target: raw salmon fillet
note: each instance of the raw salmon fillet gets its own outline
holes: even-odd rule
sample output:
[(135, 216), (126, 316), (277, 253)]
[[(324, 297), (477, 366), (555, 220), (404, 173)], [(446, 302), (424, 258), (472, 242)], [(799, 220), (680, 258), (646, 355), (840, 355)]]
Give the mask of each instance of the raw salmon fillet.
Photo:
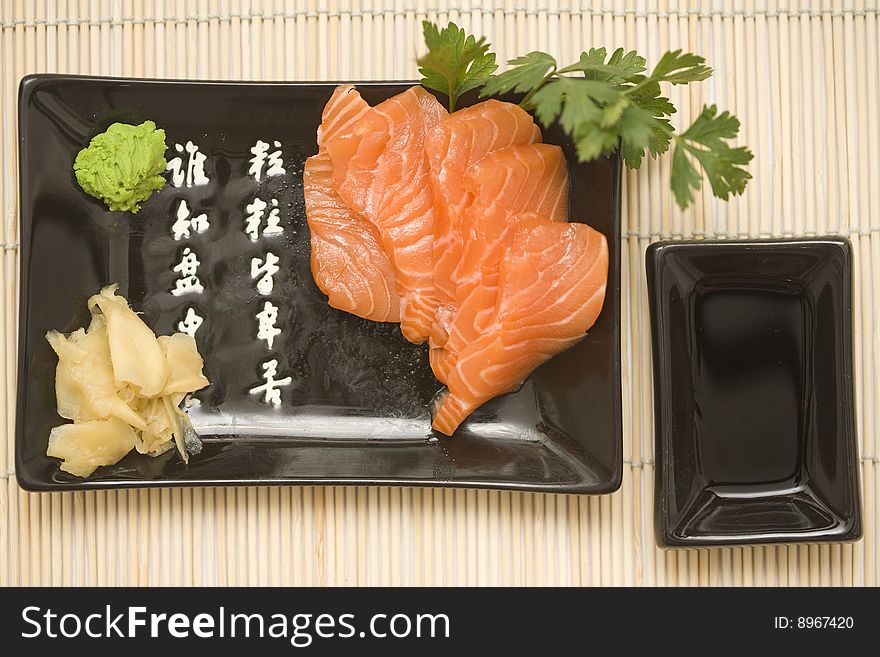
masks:
[(473, 187), (466, 184), (468, 173), (474, 165), (489, 153), (520, 144), (529, 144), (541, 141), (541, 133), (531, 116), (515, 104), (494, 100), (488, 100), (448, 115), (429, 133), (425, 145), (431, 172), (431, 183), (435, 206), (434, 229), (434, 280), (438, 302), (431, 342), (433, 348), (444, 345), (454, 313), (458, 282), (455, 272), (461, 258), (466, 228), (462, 223), (465, 211), (473, 201)]
[(330, 306), (371, 320), (394, 322), (399, 321), (400, 300), (395, 288), (393, 269), (381, 243), (376, 227), (344, 203), (332, 184), (332, 168), (329, 156), (323, 145), (326, 139), (349, 127), (370, 109), (351, 84), (337, 87), (324, 109), (318, 133), (319, 153), (306, 160), (303, 172), (306, 213), (311, 235), (311, 267), (315, 283), (327, 295)]
[(304, 182), (307, 216), (312, 235), (312, 272), (333, 306), (377, 321), (400, 321), (402, 334), (413, 343), (429, 342), (430, 366), (447, 388), (434, 410), (432, 427), (449, 436), (477, 408), (494, 397), (516, 389), (542, 363), (582, 339), (602, 310), (608, 271), (608, 246), (605, 236), (584, 224), (568, 223), (569, 177), (565, 158), (559, 147), (541, 143), (541, 133), (530, 115), (517, 106), (492, 99), (449, 115), (433, 96), (418, 86), (370, 108), (350, 84), (337, 87), (324, 111), (318, 134), (319, 154), (306, 159)]
[(395, 288), (393, 271), (388, 258), (380, 244), (380, 238), (375, 227), (345, 205), (332, 187), (330, 159), (325, 153), (307, 158), (303, 172), (307, 214), (311, 237), (311, 267), (316, 284), (328, 297), (328, 303), (333, 307), (373, 321), (386, 322), (399, 322), (400, 300)]
[(319, 150), (324, 149), (327, 141), (338, 134), (351, 128), (370, 108), (352, 84), (345, 84), (337, 86), (322, 112), (322, 122), (317, 131), (317, 139)]
[[(556, 221), (566, 221), (569, 208), (569, 179), (567, 165), (561, 149), (557, 146), (540, 143), (514, 147), (494, 152), (481, 160), (468, 173), (465, 184), (475, 198), (466, 215), (467, 232), (462, 257), (456, 272), (458, 313), (456, 325), (462, 328), (462, 307), (467, 304), (475, 289), (497, 290), (499, 272), (505, 239), (520, 221), (533, 217)], [(476, 338), (476, 332), (463, 335), (465, 342)], [(488, 307), (495, 306), (493, 297)]]
[(455, 312), (443, 354), (438, 354), (432, 359), (439, 379), (444, 381), (459, 354), (469, 342), (476, 340), (485, 329), (496, 302), (499, 274), (506, 238), (522, 220), (540, 218), (552, 221), (566, 221), (569, 207), (569, 175), (564, 155), (558, 146), (536, 143), (515, 146), (492, 152), (473, 165), (463, 178), (463, 187), (473, 197), (470, 205), (464, 212), (463, 225), (466, 229), (461, 256), (455, 272), (456, 286)]
[(605, 236), (584, 224), (554, 222), (543, 219), (523, 221), (508, 239), (501, 264), (496, 305), (484, 331), (461, 352), (447, 379), (448, 390), (436, 408), (432, 427), (443, 434), (451, 435), (463, 420), (483, 403), (520, 385), (535, 368), (553, 356), (578, 342), (595, 322), (603, 305), (608, 271), (608, 248)]
[(406, 339), (416, 344), (426, 341), (430, 334), (437, 302), (434, 286), (434, 203), (429, 180), (429, 167), (425, 149), (426, 134), (448, 113), (423, 87), (416, 86), (373, 107), (345, 127), (324, 135), (324, 144), (331, 161), (333, 186), (345, 204), (375, 225), (394, 272), (396, 290), (400, 298), (401, 331)]

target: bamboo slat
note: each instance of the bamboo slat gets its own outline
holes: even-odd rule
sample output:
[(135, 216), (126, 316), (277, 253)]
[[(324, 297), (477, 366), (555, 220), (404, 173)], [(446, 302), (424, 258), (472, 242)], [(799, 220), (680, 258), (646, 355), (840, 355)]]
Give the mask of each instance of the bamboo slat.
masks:
[[(223, 0), (0, 0), (0, 221), (3, 235), (0, 274), (3, 368), (0, 385), (0, 543), (0, 585), (347, 585), (611, 585), (877, 586), (880, 567), (877, 533), (880, 520), (878, 377), (880, 369), (880, 227), (879, 14), (877, 0), (568, 0)], [(36, 495), (18, 489), (13, 466), (19, 237), (16, 100), (18, 80), (32, 71), (182, 78), (291, 80), (404, 79), (416, 77), (415, 61), (423, 18), (454, 21), (489, 38), (501, 60), (538, 48), (569, 62), (589, 46), (638, 48), (652, 62), (667, 49), (683, 48), (705, 54), (717, 73), (702, 85), (671, 89), (676, 126), (686, 125), (705, 103), (717, 102), (743, 120), (743, 140), (756, 152), (748, 194), (724, 205), (703, 189), (691, 210), (679, 211), (668, 189), (669, 159), (646, 163), (638, 173), (625, 172), (622, 223), (622, 363), (625, 474), (621, 491), (602, 498), (499, 492), (388, 488), (306, 488), (162, 490)], [(846, 235), (853, 241), (855, 383), (865, 538), (855, 545), (758, 547), (664, 552), (653, 545), (653, 429), (650, 342), (643, 260), (648, 243), (664, 238), (816, 235), (831, 233)]]

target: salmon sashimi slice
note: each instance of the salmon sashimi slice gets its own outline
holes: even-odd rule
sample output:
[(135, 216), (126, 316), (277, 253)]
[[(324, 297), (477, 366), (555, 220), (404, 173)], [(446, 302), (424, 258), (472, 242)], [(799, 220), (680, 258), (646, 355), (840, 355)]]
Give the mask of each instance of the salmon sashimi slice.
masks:
[(429, 364), (435, 377), (441, 382), (445, 384), (451, 363), (448, 354), (444, 347), (430, 347), (429, 352)]
[(393, 270), (381, 244), (377, 228), (344, 203), (331, 183), (332, 168), (329, 157), (323, 145), (325, 139), (349, 127), (369, 110), (369, 106), (351, 85), (341, 85), (335, 89), (322, 114), (322, 123), (318, 130), (319, 154), (306, 159), (303, 176), (307, 220), (311, 236), (311, 268), (316, 285), (328, 296), (328, 303), (333, 307), (375, 321), (398, 322), (400, 302), (395, 287)]
[(438, 300), (431, 346), (443, 346), (454, 314), (457, 284), (454, 274), (460, 260), (464, 242), (462, 220), (464, 212), (473, 200), (473, 190), (467, 187), (465, 181), (470, 168), (489, 153), (515, 145), (541, 142), (541, 132), (530, 115), (517, 105), (496, 100), (487, 100), (449, 115), (433, 128), (426, 140), (425, 145), (431, 172), (431, 183), (435, 206), (434, 229), (434, 281)]
[(322, 135), (331, 161), (333, 185), (345, 204), (375, 225), (394, 272), (396, 290), (400, 298), (401, 331), (406, 339), (417, 344), (425, 341), (429, 336), (437, 303), (433, 280), (434, 232), (434, 204), (429, 179), (429, 167), (424, 147), (426, 135), (448, 113), (423, 87), (416, 86), (375, 106), (345, 127)]
[(486, 401), (519, 387), (536, 367), (580, 340), (597, 319), (603, 305), (608, 271), (608, 246), (605, 236), (587, 225), (535, 220), (522, 223), (509, 238), (501, 264), (496, 308), (486, 330), (462, 351), (447, 378), (448, 391), (440, 401), (434, 415), (432, 427), (442, 433), (451, 436), (463, 420)]
[(436, 358), (440, 373), (445, 374), (468, 343), (477, 339), (485, 329), (496, 303), (499, 276), (506, 238), (521, 222), (538, 218), (553, 221), (566, 221), (569, 208), (569, 174), (564, 154), (558, 146), (540, 143), (517, 146), (493, 152), (475, 164), (465, 177), (465, 186), (473, 196), (473, 202), (466, 212), (465, 221), (469, 227), (456, 275), (458, 280), (456, 310), (443, 358)]
[(328, 296), (328, 303), (333, 307), (373, 321), (386, 322), (399, 322), (400, 300), (395, 288), (393, 271), (375, 226), (345, 205), (333, 188), (331, 180), (332, 167), (326, 152), (306, 159), (303, 175), (307, 217), (311, 235), (311, 267), (314, 279), (319, 289)]
[(336, 87), (322, 112), (322, 122), (317, 131), (317, 141), (319, 149), (323, 149), (327, 140), (342, 132), (347, 130), (365, 114), (371, 108), (352, 84), (344, 84)]

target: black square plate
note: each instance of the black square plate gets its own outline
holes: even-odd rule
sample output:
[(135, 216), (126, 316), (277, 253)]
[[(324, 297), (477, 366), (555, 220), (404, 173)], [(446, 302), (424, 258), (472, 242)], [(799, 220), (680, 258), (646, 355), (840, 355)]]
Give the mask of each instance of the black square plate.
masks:
[[(485, 405), (450, 440), (432, 435), (428, 408), (440, 387), (429, 369), (426, 349), (406, 343), (396, 326), (371, 323), (330, 308), (311, 279), (301, 176), (304, 159), (316, 151), (315, 133), (334, 84), (277, 84), (159, 81), (53, 76), (26, 77), (20, 89), (22, 259), (16, 464), (19, 483), (28, 489), (51, 490), (141, 486), (304, 483), (345, 484), (409, 484), (602, 493), (618, 489), (621, 479), (619, 308), (619, 162), (617, 158), (581, 165), (561, 133), (548, 130), (545, 140), (564, 146), (572, 177), (571, 214), (607, 235), (611, 259), (605, 308), (584, 341), (541, 367), (520, 390)], [(109, 282), (119, 282), (121, 291), (159, 334), (170, 334), (191, 304), (206, 320), (196, 335), (212, 385), (199, 393), (191, 417), (206, 445), (187, 467), (172, 452), (155, 459), (133, 453), (85, 481), (66, 475), (45, 454), (49, 429), (63, 421), (56, 415), (53, 385), (56, 358), (43, 337), (48, 329), (71, 330), (85, 324), (87, 298)], [(168, 147), (191, 140), (206, 154), (207, 186), (174, 188), (170, 184), (144, 204), (140, 214), (112, 213), (79, 189), (71, 172), (77, 150), (114, 121), (138, 123), (148, 118), (166, 130)], [(285, 329), (273, 346), (279, 375), (294, 378), (277, 410), (247, 393), (261, 381), (261, 364), (268, 359), (264, 344), (255, 339), (256, 316), (263, 304), (250, 277), (250, 261), (269, 249), (281, 258), (271, 299), (280, 309), (278, 325)], [(194, 213), (207, 212), (211, 228), (186, 240), (202, 262), (198, 271), (205, 293), (177, 298), (170, 293), (185, 244), (173, 240), (169, 231), (182, 198)], [(278, 199), (283, 235), (253, 243), (243, 231), (244, 208), (256, 196)], [(286, 175), (256, 181), (248, 173), (249, 150), (258, 139), (281, 144)], [(413, 83), (358, 84), (367, 101), (374, 105)]]
[(851, 255), (849, 241), (836, 238), (797, 240), (661, 242), (648, 247), (647, 266), (654, 360), (656, 463), (655, 534), (660, 546), (696, 546), (757, 543), (855, 540), (861, 532), (851, 364)]

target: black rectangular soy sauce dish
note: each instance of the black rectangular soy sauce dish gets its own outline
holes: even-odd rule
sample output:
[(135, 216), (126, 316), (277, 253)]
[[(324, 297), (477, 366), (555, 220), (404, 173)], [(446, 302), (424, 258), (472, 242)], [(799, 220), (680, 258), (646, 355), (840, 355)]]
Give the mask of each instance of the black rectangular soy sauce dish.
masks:
[(853, 541), (861, 536), (857, 449), (852, 389), (851, 248), (847, 239), (829, 238), (786, 240), (661, 242), (649, 246), (646, 258), (652, 328), (656, 427), (655, 536), (660, 547), (677, 547), (767, 543)]
[[(431, 374), (425, 349), (405, 342), (396, 326), (382, 326), (332, 309), (311, 280), (301, 175), (304, 159), (316, 151), (315, 135), (323, 107), (336, 83), (238, 83), (144, 80), (42, 75), (25, 77), (19, 90), (22, 248), (15, 473), (21, 486), (30, 490), (70, 490), (155, 486), (289, 484), (364, 484), (475, 487), (582, 493), (609, 493), (620, 487), (622, 468), (620, 377), (620, 162), (618, 157), (579, 164), (571, 144), (559, 130), (543, 130), (545, 141), (563, 146), (572, 176), (571, 214), (607, 235), (610, 257), (606, 302), (598, 320), (581, 343), (540, 367), (521, 389), (484, 405), (451, 439), (431, 435), (429, 405), (441, 386)], [(72, 330), (86, 323), (86, 299), (112, 281), (157, 333), (172, 333), (187, 303), (168, 294), (181, 246), (168, 235), (174, 209), (182, 197), (194, 211), (208, 210), (213, 228), (190, 240), (203, 262), (199, 272), (207, 289), (198, 301), (206, 322), (196, 335), (212, 385), (196, 395), (201, 403), (190, 414), (205, 448), (186, 465), (172, 452), (155, 459), (135, 453), (83, 480), (63, 473), (45, 453), (50, 428), (64, 421), (56, 415), (53, 385), (56, 358), (43, 337), (47, 329)], [(192, 139), (208, 154), (209, 186), (177, 190), (169, 185), (151, 198), (136, 216), (110, 212), (79, 189), (71, 171), (76, 152), (114, 121), (139, 123), (149, 118), (166, 130), (168, 145)], [(279, 323), (290, 328), (279, 340), (279, 376), (290, 372), (296, 381), (277, 412), (247, 396), (246, 388), (258, 382), (264, 351), (252, 332), (259, 299), (246, 270), (250, 257), (263, 251), (242, 233), (243, 209), (255, 193), (277, 196), (283, 211), (282, 277), (276, 276)], [(256, 183), (246, 177), (249, 146), (266, 137), (283, 141), (286, 177)], [(415, 83), (360, 83), (356, 85), (372, 105)]]

